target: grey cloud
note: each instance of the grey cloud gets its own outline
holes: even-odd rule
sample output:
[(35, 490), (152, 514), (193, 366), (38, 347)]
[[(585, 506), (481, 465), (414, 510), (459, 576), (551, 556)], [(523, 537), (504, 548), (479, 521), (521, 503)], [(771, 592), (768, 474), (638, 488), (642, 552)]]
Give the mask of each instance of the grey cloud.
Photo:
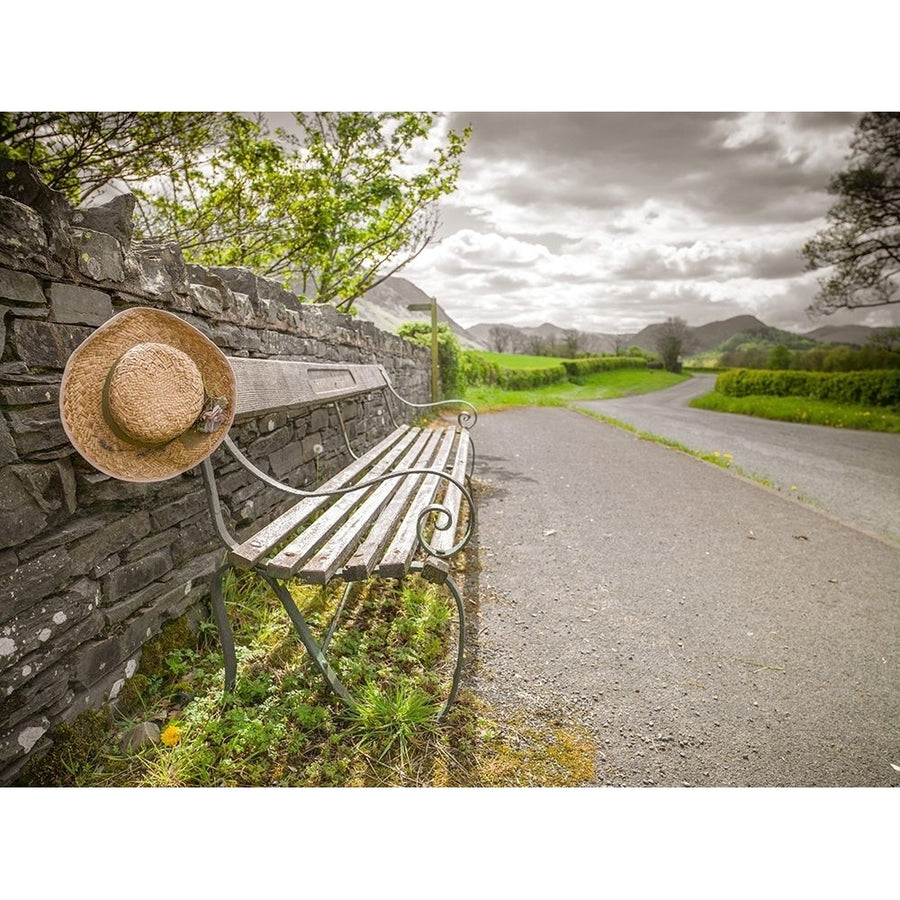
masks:
[[(527, 175), (496, 184), (497, 198), (517, 205), (542, 204), (613, 210), (640, 203), (648, 197), (675, 198), (717, 218), (742, 214), (761, 220), (772, 214), (777, 222), (789, 219), (795, 206), (781, 202), (784, 195), (806, 191), (819, 192), (816, 202), (820, 205), (831, 169), (808, 166), (809, 152), (797, 148), (789, 161), (773, 129), (728, 147), (723, 136), (739, 123), (740, 113), (479, 113), (454, 115), (461, 121), (471, 121), (474, 129), (468, 153), (477, 161), (527, 166)], [(857, 114), (828, 114), (798, 114), (785, 119), (793, 127), (809, 133), (817, 129), (848, 130)], [(797, 214), (808, 217), (807, 208)]]

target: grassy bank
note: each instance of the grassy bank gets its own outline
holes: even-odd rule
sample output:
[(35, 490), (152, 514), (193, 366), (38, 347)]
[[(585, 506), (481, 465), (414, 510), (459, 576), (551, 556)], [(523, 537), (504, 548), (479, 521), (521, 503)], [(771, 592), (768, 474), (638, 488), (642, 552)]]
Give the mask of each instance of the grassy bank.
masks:
[(884, 408), (870, 407), (797, 397), (782, 397), (753, 395), (744, 397), (733, 397), (714, 391), (691, 401), (690, 405), (695, 408), (735, 414), (739, 414), (780, 421), (820, 425), (839, 428), (896, 433), (900, 433), (900, 414)]
[[(329, 658), (360, 705), (352, 712), (329, 691), (312, 667), (281, 606), (261, 582), (244, 573), (226, 585), (239, 662), (238, 678), (233, 695), (222, 697), (223, 660), (215, 630), (206, 623), (194, 639), (182, 622), (145, 647), (140, 670), (128, 683), (117, 714), (92, 711), (56, 731), (52, 751), (25, 769), (20, 785), (97, 787), (258, 786), (372, 787), (377, 786), (575, 786), (593, 783), (595, 746), (581, 729), (504, 720), (501, 725), (470, 693), (463, 691), (440, 726), (434, 716), (446, 693), (436, 677), (452, 650), (447, 644), (450, 604), (443, 591), (417, 578), (408, 579), (401, 588), (393, 582), (371, 581), (356, 595), (333, 637)], [(324, 629), (340, 594), (340, 586), (327, 589), (296, 587), (294, 598), (317, 631)], [(133, 750), (122, 745), (130, 731), (142, 722), (158, 726), (161, 740)]]

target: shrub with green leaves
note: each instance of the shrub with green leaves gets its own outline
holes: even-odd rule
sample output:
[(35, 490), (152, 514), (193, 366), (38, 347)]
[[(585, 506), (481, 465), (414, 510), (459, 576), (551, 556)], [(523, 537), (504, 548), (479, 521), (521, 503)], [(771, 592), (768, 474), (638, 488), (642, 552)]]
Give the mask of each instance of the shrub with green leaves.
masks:
[[(437, 330), (438, 359), (440, 386), (442, 398), (449, 399), (459, 397), (465, 388), (460, 375), (460, 359), (461, 349), (458, 340), (446, 323), (438, 323)], [(410, 322), (402, 324), (397, 332), (400, 337), (422, 346), (431, 347), (432, 331), (430, 322)]]
[(477, 384), (486, 385), (495, 385), (499, 382), (500, 366), (491, 360), (482, 352), (471, 350), (463, 350), (460, 357), (460, 372), (463, 383), (466, 387)]
[(867, 371), (830, 373), (792, 370), (783, 371), (738, 369), (718, 375), (715, 388), (717, 392), (731, 397), (766, 396), (786, 397), (791, 396), (868, 406), (889, 407), (900, 405), (900, 370)]

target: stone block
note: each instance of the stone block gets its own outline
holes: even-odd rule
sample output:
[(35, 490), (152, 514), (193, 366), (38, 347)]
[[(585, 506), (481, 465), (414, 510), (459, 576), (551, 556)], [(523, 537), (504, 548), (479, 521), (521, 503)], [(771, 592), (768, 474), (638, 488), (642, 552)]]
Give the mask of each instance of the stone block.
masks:
[(10, 547), (25, 543), (42, 532), (56, 516), (62, 505), (57, 469), (49, 465), (9, 465), (0, 469), (0, 548)]
[[(16, 461), (18, 457), (14, 443), (4, 416), (0, 412), (0, 466), (5, 466)], [(2, 491), (0, 491), (0, 509), (3, 505), (3, 499)]]
[(121, 244), (113, 237), (102, 232), (83, 229), (73, 229), (72, 234), (78, 267), (82, 274), (98, 282), (123, 282), (125, 278), (124, 253)]
[(150, 604), (159, 597), (167, 593), (170, 589), (163, 582), (154, 582), (144, 588), (129, 594), (117, 602), (104, 608), (103, 613), (105, 617), (105, 621), (108, 626), (116, 626), (127, 620), (143, 607)]
[(209, 315), (215, 317), (221, 316), (225, 310), (225, 304), (222, 292), (214, 287), (200, 284), (193, 284), (190, 289), (192, 297), (196, 304), (196, 308)]
[(176, 526), (163, 531), (153, 530), (146, 537), (123, 548), (120, 554), (123, 566), (127, 566), (136, 561), (157, 552), (162, 549), (167, 549), (177, 537), (179, 530)]
[(24, 272), (19, 272), (0, 267), (0, 299), (11, 305), (46, 305), (46, 299), (41, 288), (40, 283), (34, 276)]
[(8, 783), (17, 768), (13, 763), (24, 760), (35, 748), (50, 728), (50, 721), (44, 715), (36, 715), (32, 718), (18, 724), (13, 728), (0, 732), (0, 770), (2, 770), (4, 783)]
[[(313, 432), (320, 432), (329, 428), (330, 420), (329, 409), (324, 407), (319, 407), (312, 411), (310, 418), (309, 430)], [(338, 427), (337, 422), (335, 422), (335, 426)]]
[(109, 235), (125, 246), (131, 243), (134, 227), (133, 215), (137, 199), (131, 194), (123, 194), (114, 197), (103, 205), (78, 208), (71, 213), (70, 221), (75, 226)]
[(116, 517), (114, 513), (106, 512), (98, 514), (90, 514), (84, 513), (80, 516), (68, 519), (55, 527), (45, 529), (40, 536), (28, 541), (16, 550), (23, 562), (33, 558), (54, 547), (64, 545), (71, 550), (79, 540), (94, 534), (101, 529), (112, 519)]
[(313, 462), (321, 453), (325, 445), (322, 432), (315, 432), (303, 438), (301, 442), (302, 454), (301, 458), (303, 463)]
[(219, 545), (219, 541), (208, 515), (180, 528), (178, 534), (171, 546), (173, 565), (178, 566), (196, 555)]
[(315, 436), (304, 440), (311, 441), (308, 451), (304, 451), (302, 444), (294, 441), (269, 455), (269, 462), (274, 476), (279, 479), (301, 467), (305, 461), (314, 459), (312, 448), (315, 443), (320, 442), (320, 437), (318, 441)]
[(161, 531), (185, 521), (208, 507), (203, 492), (194, 492), (165, 504), (149, 513), (154, 530)]
[(14, 550), (8, 549), (0, 550), (0, 576), (6, 575), (14, 571), (18, 564), (18, 557)]
[[(73, 694), (69, 688), (68, 670), (64, 663), (57, 660), (41, 670), (33, 673), (17, 687), (8, 693), (2, 706), (4, 714), (0, 729), (21, 724), (25, 720), (36, 715), (46, 715), (51, 721), (55, 720), (54, 709), (62, 701), (71, 700)], [(6, 692), (9, 688), (2, 688), (2, 692)]]
[(73, 573), (85, 574), (109, 557), (123, 552), (151, 533), (151, 523), (149, 513), (143, 510), (137, 510), (112, 520), (93, 531), (76, 542), (69, 543)]
[(7, 409), (6, 416), (18, 455), (22, 457), (28, 457), (34, 454), (54, 449), (64, 448), (68, 451), (70, 444), (60, 421), (58, 404), (43, 404), (19, 409)]
[(57, 269), (59, 261), (68, 262), (71, 250), (71, 241), (68, 231), (68, 221), (72, 208), (63, 194), (48, 187), (39, 177), (36, 170), (28, 163), (22, 160), (0, 157), (0, 192), (37, 212), (40, 216), (49, 251), (49, 259), (57, 263)]
[(66, 548), (58, 546), (37, 558), (21, 564), (10, 573), (0, 577), (0, 597), (4, 598), (0, 608), (0, 624), (4, 624), (30, 606), (41, 601), (47, 596), (58, 591), (72, 580), (71, 559)]
[(63, 370), (69, 357), (76, 348), (92, 333), (93, 329), (65, 323), (54, 323), (15, 318), (11, 329), (16, 358), (22, 361), (30, 368), (38, 367)]
[(54, 381), (53, 383), (39, 383), (4, 385), (0, 385), (0, 405), (11, 406), (19, 406), (32, 405), (49, 402), (58, 405), (59, 391), (59, 383)]
[(245, 451), (250, 458), (254, 460), (267, 457), (276, 451), (281, 449), (291, 442), (293, 434), (292, 428), (284, 427), (276, 430), (271, 433), (262, 435), (247, 446)]
[(168, 549), (162, 549), (115, 569), (104, 578), (104, 603), (109, 605), (159, 579), (172, 569), (172, 559)]
[(126, 659), (127, 655), (123, 648), (122, 634), (115, 634), (108, 637), (91, 642), (79, 648), (78, 661), (72, 673), (72, 679), (76, 688), (88, 688), (104, 675), (114, 670)]
[(171, 302), (175, 303), (175, 295), (185, 295), (180, 307), (186, 310), (191, 309), (188, 297), (189, 289), (185, 262), (179, 245), (170, 241), (145, 241), (134, 244), (132, 248), (140, 268), (141, 283), (140, 287), (143, 293), (158, 297), (166, 295)]
[[(53, 283), (49, 288), (52, 320), (59, 323), (81, 325), (99, 326), (112, 317), (113, 313), (110, 295), (96, 289), (63, 283)], [(100, 264), (96, 263), (95, 268), (100, 272)]]
[[(22, 616), (14, 624), (19, 627), (8, 636), (0, 636), (0, 645), (13, 648), (8, 656), (0, 659), (0, 665), (5, 661), (8, 665), (0, 675), (0, 697), (7, 696), (88, 641), (98, 637), (106, 624), (105, 616), (96, 607), (96, 596), (100, 588), (95, 584), (89, 587), (94, 593), (87, 592), (91, 600), (85, 601), (81, 592), (55, 598)], [(0, 630), (0, 635), (5, 635), (8, 625)]]
[(0, 196), (0, 264), (15, 268), (28, 269), (39, 272), (48, 272), (52, 267), (49, 249), (41, 218), (36, 212), (25, 205), (11, 198)]

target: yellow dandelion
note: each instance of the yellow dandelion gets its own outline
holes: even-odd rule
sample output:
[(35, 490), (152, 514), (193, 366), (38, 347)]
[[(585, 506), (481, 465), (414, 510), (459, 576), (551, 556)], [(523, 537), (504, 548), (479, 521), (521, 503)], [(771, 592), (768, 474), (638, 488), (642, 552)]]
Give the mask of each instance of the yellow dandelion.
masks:
[(168, 725), (163, 731), (160, 736), (161, 741), (167, 746), (171, 747), (177, 744), (180, 740), (182, 736), (182, 729), (174, 725)]

